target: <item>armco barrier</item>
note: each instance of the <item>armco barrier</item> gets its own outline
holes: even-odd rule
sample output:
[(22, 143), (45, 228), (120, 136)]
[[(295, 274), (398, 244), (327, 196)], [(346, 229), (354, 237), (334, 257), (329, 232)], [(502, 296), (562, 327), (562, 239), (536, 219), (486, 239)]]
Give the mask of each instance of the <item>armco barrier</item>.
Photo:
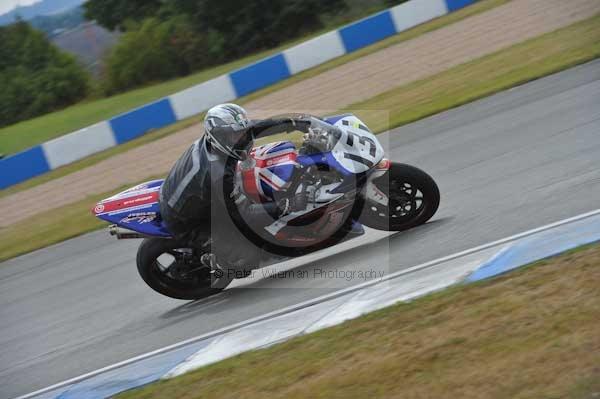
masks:
[(233, 100), (278, 82), (300, 72), (379, 41), (420, 24), (471, 4), (477, 0), (412, 0), (400, 5), (368, 17), (334, 31), (322, 35), (250, 65), (120, 115), (111, 119), (60, 137), (4, 159), (0, 160), (0, 190), (5, 188), (138, 137), (153, 129), (161, 128), (174, 122), (200, 113), (219, 103)]

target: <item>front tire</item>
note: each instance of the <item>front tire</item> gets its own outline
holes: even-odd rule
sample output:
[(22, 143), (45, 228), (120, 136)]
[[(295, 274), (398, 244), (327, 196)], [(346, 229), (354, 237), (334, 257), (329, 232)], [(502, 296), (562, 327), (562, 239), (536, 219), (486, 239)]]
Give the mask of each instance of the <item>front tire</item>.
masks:
[(389, 170), (382, 176), (373, 181), (377, 188), (387, 195), (389, 200), (387, 207), (366, 199), (360, 218), (360, 222), (369, 227), (380, 230), (389, 231), (403, 231), (426, 223), (435, 213), (439, 207), (440, 199), (439, 189), (433, 178), (423, 171), (413, 166), (397, 163), (392, 163)]
[[(143, 240), (138, 250), (137, 257), (137, 265), (138, 271), (143, 280), (156, 292), (172, 298), (186, 300), (195, 300), (210, 296), (222, 291), (230, 281), (220, 284), (220, 288), (211, 287), (211, 277), (209, 269), (201, 265), (192, 250), (180, 244), (176, 240), (156, 238), (148, 238)], [(172, 262), (167, 265), (162, 264), (161, 257), (172, 257)], [(185, 271), (189, 270), (188, 275)]]

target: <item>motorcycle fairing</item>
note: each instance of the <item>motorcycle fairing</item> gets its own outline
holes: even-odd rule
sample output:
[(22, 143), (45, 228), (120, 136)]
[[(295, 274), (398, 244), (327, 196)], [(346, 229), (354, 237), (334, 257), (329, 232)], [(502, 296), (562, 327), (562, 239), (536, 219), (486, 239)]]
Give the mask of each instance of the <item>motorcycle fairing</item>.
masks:
[(354, 115), (350, 113), (346, 113), (344, 114), (334, 115), (323, 118), (323, 120), (330, 124), (334, 125), (340, 120), (346, 117), (349, 117)]
[(345, 177), (346, 177), (352, 174), (349, 170), (339, 163), (335, 156), (330, 152), (326, 152), (322, 153), (310, 154), (302, 155), (298, 156), (297, 163), (305, 167), (314, 166), (323, 166), (333, 168)]
[(297, 160), (297, 155), (294, 143), (281, 141), (254, 148), (250, 153), (251, 161), (246, 161), (239, 164), (239, 170), (241, 170), (243, 191), (254, 201), (261, 203), (273, 201), (275, 192), (283, 190), (288, 187), (293, 177), (294, 170)]
[(92, 211), (99, 218), (129, 230), (135, 231), (145, 235), (169, 238), (171, 234), (162, 221), (160, 217), (159, 195), (160, 187), (164, 180), (154, 180), (134, 187), (119, 193), (98, 203)]
[[(337, 141), (331, 152), (333, 156), (340, 165), (350, 173), (355, 174), (364, 173), (371, 169), (383, 159), (384, 155), (384, 149), (372, 133), (362, 121), (352, 114), (340, 117), (333, 125), (340, 128), (341, 136)], [(335, 120), (335, 117), (330, 120)]]
[[(238, 165), (245, 193), (256, 202), (273, 201), (275, 192), (289, 187), (297, 165), (326, 167), (336, 170), (344, 177), (344, 181), (329, 191), (333, 201), (314, 205), (301, 214), (292, 215), (272, 226), (270, 233), (283, 241), (308, 242), (328, 234), (327, 229), (336, 227), (335, 218), (345, 213), (346, 204), (336, 204), (334, 198), (337, 194), (342, 196), (355, 187), (358, 181), (364, 179), (373, 165), (377, 165), (383, 158), (383, 150), (377, 142), (377, 147), (373, 148), (369, 139), (372, 135), (359, 119), (351, 114), (343, 114), (323, 119), (328, 123), (340, 127), (342, 134), (333, 151), (315, 154), (298, 155), (293, 142), (277, 142), (258, 147), (252, 150), (250, 159)], [(92, 212), (99, 218), (129, 230), (135, 231), (144, 235), (169, 238), (171, 234), (160, 218), (159, 193), (163, 180), (154, 180), (131, 188), (98, 203)], [(301, 234), (288, 234), (284, 224), (289, 222), (289, 227), (303, 225), (305, 220), (317, 218), (319, 214), (328, 216), (323, 221), (329, 220), (329, 224), (311, 232)], [(363, 230), (357, 222), (353, 228), (358, 232)], [(368, 162), (352, 159), (357, 157), (364, 157)], [(347, 154), (355, 156), (349, 158)]]

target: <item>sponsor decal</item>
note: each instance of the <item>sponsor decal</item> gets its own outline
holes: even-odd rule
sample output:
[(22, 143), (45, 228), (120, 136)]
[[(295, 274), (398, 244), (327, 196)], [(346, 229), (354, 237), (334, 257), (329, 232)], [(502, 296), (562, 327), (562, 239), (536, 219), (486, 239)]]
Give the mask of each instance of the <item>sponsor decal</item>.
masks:
[(120, 222), (126, 224), (134, 222), (141, 224), (149, 223), (155, 220), (157, 216), (156, 212), (141, 212), (139, 213), (133, 213), (122, 219)]
[(272, 165), (281, 163), (289, 161), (295, 161), (295, 156), (293, 156), (297, 154), (288, 154), (280, 156), (268, 160), (267, 162), (267, 166), (272, 166)]
[(149, 205), (158, 202), (159, 192), (157, 190), (150, 193), (144, 194), (123, 198), (117, 198), (103, 203), (104, 208), (101, 213), (107, 213), (118, 211), (125, 211), (129, 208), (134, 208), (139, 207), (143, 205)]
[(101, 204), (97, 204), (94, 209), (94, 213), (98, 214), (103, 212), (105, 208), (104, 205), (100, 203)]
[(150, 195), (139, 197), (133, 199), (127, 200), (123, 202), (123, 206), (130, 206), (135, 205), (141, 203), (145, 203), (154, 199), (154, 196)]

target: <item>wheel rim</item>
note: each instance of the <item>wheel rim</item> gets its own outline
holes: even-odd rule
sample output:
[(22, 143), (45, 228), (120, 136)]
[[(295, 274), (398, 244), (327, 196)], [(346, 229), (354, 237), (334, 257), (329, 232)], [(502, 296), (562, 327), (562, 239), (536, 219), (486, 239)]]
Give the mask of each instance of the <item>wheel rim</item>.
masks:
[(405, 181), (393, 180), (389, 182), (389, 186), (386, 192), (389, 201), (387, 207), (380, 204), (370, 204), (370, 211), (377, 216), (395, 222), (402, 222), (413, 218), (419, 214), (425, 207), (425, 199), (422, 191), (417, 185)]
[(210, 268), (201, 264), (188, 249), (172, 249), (166, 251), (158, 256), (153, 263), (152, 273), (161, 284), (167, 286), (176, 286), (179, 288), (197, 288), (204, 283), (210, 284)]

